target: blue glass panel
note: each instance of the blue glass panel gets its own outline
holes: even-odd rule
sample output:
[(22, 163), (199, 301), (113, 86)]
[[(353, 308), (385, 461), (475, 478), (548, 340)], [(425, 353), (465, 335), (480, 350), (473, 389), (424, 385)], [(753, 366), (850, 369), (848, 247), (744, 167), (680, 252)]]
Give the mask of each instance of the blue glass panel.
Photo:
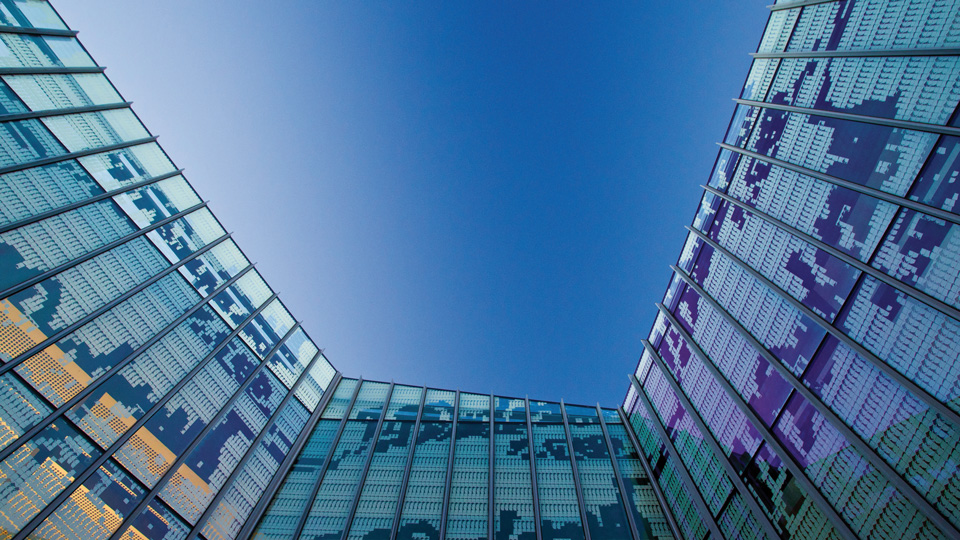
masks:
[(589, 425), (570, 425), (570, 433), (573, 443), (573, 453), (577, 461), (577, 471), (580, 478), (580, 487), (583, 494), (583, 503), (587, 513), (587, 524), (590, 530), (590, 537), (599, 540), (613, 540), (621, 538), (630, 538), (630, 527), (613, 471), (613, 463), (599, 424)]
[(490, 418), (490, 396), (486, 395), (465, 393), (460, 393), (459, 418), (461, 420), (489, 422)]
[(339, 540), (347, 525), (346, 520), (360, 480), (361, 473), (376, 432), (377, 422), (352, 420), (347, 422), (328, 469), (323, 478), (320, 488), (309, 514), (300, 540)]
[(11, 26), (33, 28), (66, 29), (66, 27), (46, 0), (0, 0), (0, 23)]
[(388, 538), (392, 528), (414, 427), (414, 422), (384, 421), (360, 496), (355, 516), (349, 529), (348, 540), (371, 540)]
[(562, 423), (563, 419), (561, 409), (559, 403), (555, 403), (539, 401), (530, 401), (530, 413), (532, 422), (537, 423)]
[(420, 431), (418, 435), (397, 536), (397, 540), (439, 540), (440, 529), (452, 427), (450, 422), (427, 422), (421, 420)]
[(530, 447), (526, 425), (517, 423), (497, 423), (495, 429), (494, 448), (495, 452), (494, 475), (494, 540), (536, 540), (531, 476)]
[(717, 522), (722, 533), (728, 538), (735, 538), (747, 540), (752, 539), (762, 539), (767, 537), (761, 530), (760, 525), (747, 506), (744, 500), (738, 493), (734, 493), (722, 513), (718, 517)]
[[(490, 427), (488, 423), (466, 423), (460, 422), (457, 428), (450, 499), (447, 519), (446, 540), (479, 540), (488, 538), (488, 511)], [(461, 394), (461, 413), (463, 410), (463, 394)]]
[(40, 167), (32, 168), (0, 175), (0, 224), (4, 225), (62, 207), (101, 194), (103, 190), (86, 171), (85, 172), (74, 159)]
[[(938, 208), (955, 213), (960, 213), (960, 208), (956, 205), (960, 197), (960, 143), (960, 137), (942, 136), (921, 173), (915, 181), (909, 195), (910, 199)], [(956, 71), (960, 74), (960, 68)]]
[(157, 500), (153, 500), (148, 505), (146, 509), (133, 519), (131, 524), (119, 536), (119, 540), (142, 540), (146, 538), (158, 540), (184, 540), (189, 532), (187, 525)]
[(320, 420), (314, 428), (288, 474), (271, 501), (253, 534), (252, 538), (259, 540), (286, 540), (292, 537), (301, 515), (306, 511), (309, 498), (321, 472), (321, 468), (333, 443), (333, 440), (340, 422), (336, 420)]
[(358, 383), (357, 379), (342, 378), (322, 414), (322, 418), (327, 419), (342, 419), (346, 414), (355, 390)]
[(823, 416), (800, 395), (793, 395), (773, 433), (800, 464), (810, 479), (856, 533), (862, 537), (910, 538), (931, 535), (936, 529), (893, 485), (865, 460)]
[(373, 420), (378, 420), (384, 408), (386, 400), (389, 398), (390, 385), (386, 383), (370, 381), (364, 381), (357, 395), (357, 397), (349, 416), (350, 419)]
[(405, 420), (412, 421), (416, 420), (422, 395), (423, 395), (423, 388), (400, 385), (395, 385), (390, 400), (385, 419), (388, 420)]
[(672, 538), (672, 533), (661, 508), (650, 480), (645, 471), (640, 457), (629, 438), (625, 426), (618, 424), (608, 424), (608, 430), (622, 480), (627, 494), (629, 511), (633, 514), (634, 521), (642, 538), (664, 539)]
[[(583, 539), (584, 535), (567, 443), (564, 426), (560, 424), (546, 425), (538, 424), (533, 427), (535, 459), (538, 494), (540, 505), (541, 531), (543, 540)], [(559, 406), (556, 412), (559, 416)], [(531, 402), (532, 408), (535, 402)]]
[(2, 33), (0, 37), (0, 67), (94, 67), (94, 63), (86, 53), (75, 38), (48, 36), (42, 36)]
[(526, 411), (525, 400), (521, 398), (510, 398), (497, 396), (495, 399), (496, 404), (495, 419), (496, 422), (526, 422)]
[(104, 75), (99, 73), (87, 74), (46, 74), (16, 75), (4, 77), (5, 81), (28, 106), (31, 111), (43, 111), (95, 105), (123, 103), (122, 99)]

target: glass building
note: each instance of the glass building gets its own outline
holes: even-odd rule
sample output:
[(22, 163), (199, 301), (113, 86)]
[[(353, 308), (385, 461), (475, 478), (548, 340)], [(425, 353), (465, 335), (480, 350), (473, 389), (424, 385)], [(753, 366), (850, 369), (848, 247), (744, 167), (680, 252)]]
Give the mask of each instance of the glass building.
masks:
[(621, 408), (603, 408), (353, 379), (334, 368), (244, 255), (46, 0), (0, 0), (0, 539), (43, 539), (578, 540), (672, 538), (960, 538), (960, 117), (960, 4), (955, 0), (778, 0), (772, 12), (707, 185)]

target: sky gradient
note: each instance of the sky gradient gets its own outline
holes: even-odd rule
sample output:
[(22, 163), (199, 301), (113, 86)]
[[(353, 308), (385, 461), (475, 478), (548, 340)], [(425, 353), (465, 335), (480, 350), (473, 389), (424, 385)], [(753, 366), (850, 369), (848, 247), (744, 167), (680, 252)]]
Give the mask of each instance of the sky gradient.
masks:
[(62, 0), (53, 4), (127, 100), (204, 199), (312, 338), (345, 375), (514, 396), (616, 406), (622, 397), (663, 293), (716, 154), (768, 14), (765, 3), (725, 2), (570, 3), (566, 2), (334, 3), (316, 1), (252, 2)]

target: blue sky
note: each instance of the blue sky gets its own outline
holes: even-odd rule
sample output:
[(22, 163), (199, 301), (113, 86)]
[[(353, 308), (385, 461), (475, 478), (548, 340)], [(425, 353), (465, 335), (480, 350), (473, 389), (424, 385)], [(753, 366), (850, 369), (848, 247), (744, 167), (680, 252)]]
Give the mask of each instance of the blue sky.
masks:
[(247, 254), (329, 358), (346, 375), (507, 395), (611, 405), (619, 404), (662, 295), (691, 220), (726, 126), (769, 12), (762, 2), (412, 2), (251, 2), (63, 0), (55, 6), (136, 111)]

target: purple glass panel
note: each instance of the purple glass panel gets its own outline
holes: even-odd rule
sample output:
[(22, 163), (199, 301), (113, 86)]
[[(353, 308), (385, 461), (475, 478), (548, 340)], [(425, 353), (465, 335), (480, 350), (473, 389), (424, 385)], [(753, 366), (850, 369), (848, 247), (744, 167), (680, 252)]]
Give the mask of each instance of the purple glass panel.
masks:
[(922, 172), (916, 180), (910, 192), (909, 198), (913, 200), (951, 212), (958, 213), (957, 201), (960, 196), (960, 137), (943, 136), (931, 154)]

